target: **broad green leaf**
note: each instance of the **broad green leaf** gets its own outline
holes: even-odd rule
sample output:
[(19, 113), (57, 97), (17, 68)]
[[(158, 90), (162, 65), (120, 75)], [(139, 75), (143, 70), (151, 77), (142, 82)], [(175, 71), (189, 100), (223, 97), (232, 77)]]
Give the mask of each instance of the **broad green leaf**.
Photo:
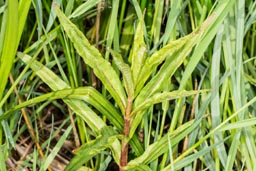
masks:
[(182, 139), (196, 128), (200, 124), (201, 120), (201, 119), (194, 122), (193, 120), (186, 123), (182, 125), (174, 131), (170, 133), (167, 134), (157, 141), (146, 148), (144, 153), (140, 156), (134, 159), (129, 162), (127, 168), (131, 167), (138, 166), (141, 164), (147, 164), (153, 161), (163, 154), (164, 153), (168, 152), (169, 149), (168, 144), (168, 138), (170, 138), (172, 147), (178, 144)]
[[(100, 135), (93, 140), (83, 145), (76, 150), (75, 151), (75, 156), (70, 162), (65, 169), (67, 171), (74, 171), (81, 167), (81, 166), (89, 160), (94, 156), (105, 150), (105, 149), (113, 147), (119, 149), (114, 151), (121, 151), (121, 146), (120, 142), (116, 139), (117, 135), (117, 134), (113, 129), (109, 127), (104, 127), (106, 128), (103, 128)], [(120, 152), (116, 157), (114, 154), (116, 160), (119, 160), (120, 156)], [(114, 144), (115, 146), (112, 145)]]
[(121, 55), (117, 53), (112, 50), (110, 50), (111, 53), (113, 57), (114, 61), (118, 68), (121, 72), (123, 76), (124, 84), (127, 94), (128, 97), (133, 97), (134, 91), (134, 86), (132, 76), (131, 69), (128, 64), (126, 64), (123, 60)]
[(18, 0), (10, 0), (5, 2), (8, 4), (7, 11), (7, 21), (6, 25), (2, 25), (1, 27), (6, 27), (4, 36), (4, 40), (2, 48), (2, 54), (0, 54), (0, 73), (1, 77), (0, 86), (0, 99), (2, 98), (5, 88), (8, 79), (9, 73), (12, 67), (15, 55), (17, 48), (17, 44), (19, 40), (18, 38), (19, 24), (18, 19), (19, 15), (17, 11), (18, 11)]
[(92, 87), (78, 87), (80, 88), (76, 88), (72, 89), (72, 88), (61, 90), (56, 91), (41, 95), (32, 99), (26, 101), (5, 112), (4, 114), (0, 116), (0, 120), (10, 116), (13, 112), (24, 107), (45, 101), (49, 100), (62, 99), (77, 99), (82, 100), (88, 103), (93, 106), (105, 116), (109, 119), (112, 124), (118, 128), (118, 130), (122, 131), (123, 125), (123, 119), (121, 116), (111, 103), (104, 98), (97, 90)]
[(134, 109), (131, 114), (131, 117), (135, 115), (140, 111), (141, 111), (155, 104), (166, 101), (176, 99), (182, 97), (191, 96), (199, 93), (203, 93), (209, 91), (207, 90), (194, 90), (190, 91), (182, 90), (178, 90), (170, 92), (157, 93), (147, 99)]
[[(75, 100), (69, 99), (63, 99), (64, 102), (76, 113), (82, 118), (83, 118), (86, 123), (94, 130), (98, 130), (98, 131), (105, 126), (105, 124), (101, 118), (94, 112), (83, 102), (81, 100), (73, 99)], [(62, 80), (50, 70), (44, 66), (39, 62), (35, 60), (36, 61), (33, 61), (30, 67), (53, 91), (65, 89), (70, 88), (69, 85)], [(23, 62), (28, 63), (30, 62), (31, 58), (30, 56), (20, 53), (18, 53), (18, 57), (22, 59)]]
[(99, 51), (93, 46), (92, 46), (83, 34), (65, 15), (56, 7), (57, 13), (58, 19), (59, 17), (60, 22), (71, 41), (72, 41), (77, 52), (83, 59), (85, 63), (89, 65), (93, 69), (95, 74), (102, 82), (106, 88), (115, 100), (118, 105), (123, 113), (126, 106), (127, 100), (124, 90), (117, 74), (109, 62), (103, 58)]
[(142, 17), (139, 21), (134, 37), (133, 48), (131, 52), (132, 52), (131, 61), (131, 67), (133, 82), (136, 88), (137, 83), (140, 81), (139, 79), (146, 57), (147, 53), (147, 49), (146, 45), (144, 41), (144, 24), (143, 19)]

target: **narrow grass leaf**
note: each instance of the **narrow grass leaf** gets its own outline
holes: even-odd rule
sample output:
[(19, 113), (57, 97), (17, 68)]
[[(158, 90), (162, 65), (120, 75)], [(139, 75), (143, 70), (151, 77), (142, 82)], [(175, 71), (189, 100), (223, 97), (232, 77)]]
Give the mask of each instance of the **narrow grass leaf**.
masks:
[(4, 40), (2, 48), (2, 53), (0, 57), (0, 73), (1, 77), (0, 88), (0, 99), (2, 98), (8, 78), (10, 71), (12, 67), (16, 51), (17, 44), (18, 28), (19, 28), (18, 24), (18, 1), (16, 0), (10, 0), (6, 2), (8, 2), (7, 13), (7, 20), (4, 38)]
[(106, 88), (115, 100), (116, 102), (119, 106), (123, 114), (126, 106), (127, 100), (124, 90), (117, 74), (108, 61), (103, 58), (100, 53), (94, 46), (90, 45), (89, 41), (87, 40), (83, 34), (58, 8), (56, 8), (57, 12), (57, 15), (65, 31), (70, 39), (73, 43), (76, 50), (77, 50), (78, 54), (80, 54), (86, 64), (93, 68), (95, 74), (102, 82)]
[(153, 21), (151, 28), (151, 39), (152, 39), (154, 44), (157, 44), (159, 42), (161, 29), (162, 20), (163, 16), (164, 2), (165, 1), (160, 0), (156, 0), (155, 3), (155, 10), (154, 14)]
[[(224, 139), (224, 140), (214, 144), (208, 147), (206, 147), (202, 149), (201, 149), (197, 152), (194, 153), (196, 154), (192, 154), (178, 161), (175, 161), (174, 168), (174, 170), (178, 170), (183, 168), (189, 164), (196, 161), (199, 158), (210, 152), (219, 145), (228, 139), (228, 137)], [(171, 168), (172, 164), (170, 164), (164, 168), (163, 171), (169, 171)]]
[(19, 42), (21, 38), (24, 27), (26, 23), (27, 16), (31, 5), (32, 0), (20, 0), (19, 2), (19, 6), (18, 10), (19, 16), (18, 15), (19, 25), (18, 30), (17, 41), (16, 48), (18, 48)]
[(86, 12), (93, 7), (94, 7), (102, 0), (89, 0), (87, 1), (82, 4), (71, 14), (70, 18), (74, 18), (78, 17), (82, 15)]
[(52, 26), (56, 18), (56, 13), (54, 7), (54, 6), (56, 3), (59, 7), (62, 3), (62, 0), (53, 0), (52, 2), (51, 9), (48, 21), (46, 28), (46, 32), (48, 32)]
[(189, 62), (186, 67), (186, 69), (183, 75), (182, 79), (180, 83), (180, 89), (183, 89), (185, 86), (187, 81), (191, 76), (191, 74), (200, 60), (203, 55), (203, 54), (208, 47), (214, 37), (219, 29), (219, 27), (224, 20), (226, 16), (231, 8), (233, 6), (234, 2), (233, 0), (226, 0), (228, 1), (223, 1), (219, 2), (216, 8), (213, 12), (212, 15), (213, 15), (212, 20), (212, 21), (209, 26), (206, 30), (204, 35), (196, 47), (191, 57)]
[(72, 129), (72, 126), (69, 126), (65, 131), (63, 135), (62, 135), (53, 149), (49, 155), (49, 156), (46, 157), (41, 166), (40, 171), (42, 171), (47, 170), (47, 169), (50, 165), (57, 154), (67, 138)]
[(256, 118), (250, 118), (252, 119), (248, 119), (242, 120), (232, 123), (227, 124), (223, 126), (219, 129), (217, 130), (220, 131), (226, 131), (234, 129), (238, 129), (254, 126), (256, 126)]
[[(109, 24), (106, 40), (106, 47), (111, 48), (114, 40), (115, 33), (117, 30), (117, 24), (118, 14), (119, 4), (119, 0), (115, 0), (115, 2), (113, 2)], [(108, 50), (105, 54), (105, 59), (108, 60), (109, 60), (109, 52)], [(116, 49), (115, 45), (114, 44), (114, 49)]]
[[(220, 62), (222, 42), (222, 37), (224, 30), (224, 29), (223, 25), (222, 25), (216, 36), (214, 47), (214, 50), (212, 59), (211, 78), (211, 86), (213, 90), (212, 95), (211, 106), (212, 126), (214, 127), (218, 126), (221, 122), (221, 120), (222, 116), (220, 112), (221, 111), (220, 106), (219, 96), (219, 92), (220, 80), (219, 82), (220, 76)], [(227, 159), (227, 152), (226, 152), (224, 144), (221, 144), (217, 147), (216, 147), (218, 155), (223, 166), (225, 167)], [(219, 143), (218, 142), (223, 140), (223, 137), (221, 133), (216, 133), (214, 136), (215, 143)]]
[[(181, 3), (182, 1), (180, 0), (176, 1), (178, 2), (172, 3), (172, 6), (170, 12), (169, 10), (168, 19), (166, 25), (165, 31), (163, 36), (164, 40), (163, 38), (163, 43), (164, 45), (169, 41), (171, 34), (175, 27), (174, 27), (178, 17), (182, 11), (180, 8)], [(185, 3), (183, 1), (183, 5), (184, 4), (187, 4), (187, 0)]]

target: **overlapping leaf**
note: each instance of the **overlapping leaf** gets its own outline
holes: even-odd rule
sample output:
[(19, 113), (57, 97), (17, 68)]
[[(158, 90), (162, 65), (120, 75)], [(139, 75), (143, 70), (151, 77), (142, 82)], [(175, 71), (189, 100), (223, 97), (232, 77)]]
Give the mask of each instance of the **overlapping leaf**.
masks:
[(104, 59), (100, 53), (95, 47), (91, 45), (84, 35), (66, 16), (60, 11), (58, 7), (54, 7), (57, 11), (57, 15), (60, 21), (60, 22), (71, 41), (72, 41), (77, 52), (83, 59), (86, 64), (93, 68), (95, 74), (102, 82), (106, 88), (115, 100), (116, 102), (119, 106), (123, 114), (126, 106), (127, 101), (125, 93), (120, 80), (117, 74), (114, 70), (113, 68), (108, 61)]
[(121, 148), (121, 146), (119, 142), (116, 138), (117, 134), (113, 129), (109, 127), (106, 127), (101, 131), (101, 135), (96, 138), (96, 139), (89, 142), (82, 146), (78, 149), (75, 151), (76, 155), (71, 161), (65, 169), (67, 171), (75, 171), (94, 156), (108, 148), (109, 148), (112, 150), (114, 158), (117, 160), (115, 161), (119, 160)]
[(131, 60), (131, 67), (133, 82), (135, 86), (139, 83), (141, 78), (139, 78), (144, 76), (141, 76), (141, 71), (144, 65), (144, 63), (146, 59), (147, 53), (147, 49), (146, 45), (144, 41), (144, 25), (143, 18), (141, 18), (138, 23), (134, 37), (134, 41), (133, 46)]
[(156, 159), (164, 153), (168, 151), (169, 150), (168, 145), (168, 138), (169, 136), (172, 142), (172, 146), (174, 146), (180, 142), (185, 136), (191, 132), (200, 124), (201, 120), (196, 120), (198, 121), (190, 121), (185, 124), (181, 126), (173, 132), (168, 134), (167, 134), (158, 141), (150, 145), (145, 151), (142, 155), (135, 159), (130, 161), (128, 164), (127, 168), (129, 171), (129, 168), (135, 168), (133, 167), (138, 166), (141, 164), (147, 164), (151, 162)]
[[(114, 119), (113, 123), (118, 129), (119, 127), (121, 132), (123, 120), (118, 120), (122, 117), (117, 116), (117, 112), (111, 106), (106, 105), (110, 103), (105, 100), (101, 101), (103, 99), (91, 88), (86, 89), (89, 90), (88, 95), (91, 93), (96, 97), (95, 101), (92, 99), (87, 99), (87, 97), (80, 97), (76, 94), (72, 94), (75, 99), (71, 99), (64, 98), (63, 101), (88, 124), (92, 129), (97, 131), (101, 130), (105, 126), (106, 126), (105, 122), (82, 101), (79, 99), (81, 99), (90, 103), (101, 111), (111, 120)], [(75, 90), (66, 90), (71, 88), (56, 75), (50, 70), (37, 61), (31, 61), (32, 58), (29, 56), (18, 52), (18, 56), (27, 64), (31, 62), (31, 67), (34, 72), (54, 91), (61, 90), (59, 95), (65, 93), (70, 93)], [(139, 142), (138, 137), (134, 136), (131, 142), (132, 147), (137, 155), (141, 154), (143, 149)], [(37, 97), (36, 101), (42, 100), (43, 98)], [(6, 113), (3, 117), (10, 115)], [(84, 88), (79, 89), (75, 91), (80, 91)], [(17, 107), (23, 107), (22, 104)], [(112, 113), (108, 116), (109, 111)], [(49, 94), (45, 96), (52, 96)], [(58, 96), (56, 91), (55, 95)], [(101, 104), (95, 104), (99, 102)], [(64, 96), (67, 97), (67, 94)], [(52, 95), (54, 95), (53, 91)], [(26, 104), (26, 102), (23, 103)]]
[[(101, 118), (94, 112), (83, 102), (81, 100), (73, 99), (75, 100), (69, 99), (63, 99), (64, 102), (76, 113), (82, 118), (83, 118), (88, 125), (94, 130), (98, 130), (98, 131), (105, 126), (105, 124)], [(66, 89), (70, 88), (68, 85), (50, 70), (37, 61), (33, 61), (30, 67), (51, 89), (55, 91), (58, 90)], [(21, 54), (23, 53), (18, 53), (18, 55), (25, 63), (29, 63), (31, 59), (31, 57), (27, 55)]]
[(39, 96), (24, 102), (19, 105), (15, 106), (14, 108), (9, 110), (2, 115), (0, 116), (0, 120), (10, 116), (15, 110), (18, 110), (24, 107), (38, 103), (49, 100), (62, 99), (77, 99), (82, 100), (92, 105), (93, 106), (105, 116), (109, 119), (111, 123), (115, 126), (121, 131), (122, 129), (123, 123), (123, 119), (121, 116), (111, 103), (104, 98), (99, 92), (92, 87), (80, 87), (78, 88), (71, 89), (73, 88), (71, 88), (52, 92), (42, 95)]
[(131, 68), (130, 69), (129, 65), (124, 62), (121, 55), (117, 53), (112, 50), (110, 50), (111, 53), (113, 57), (114, 61), (118, 68), (121, 72), (123, 76), (124, 84), (124, 86), (126, 90), (127, 94), (129, 97), (133, 97), (134, 93), (134, 84), (133, 84)]
[[(191, 51), (194, 46), (200, 39), (204, 31), (211, 22), (213, 15), (203, 23), (201, 27), (200, 27), (194, 32), (183, 38), (177, 40), (170, 43), (154, 54), (145, 62), (145, 66), (142, 68), (146, 70), (142, 73), (146, 80), (149, 76), (158, 65), (165, 60), (165, 61), (157, 73), (147, 84), (140, 92), (136, 99), (134, 104), (134, 108), (135, 108), (146, 100), (151, 96), (162, 91), (164, 85), (170, 78), (175, 72), (181, 64), (182, 64), (186, 57)], [(129, 136), (132, 137), (140, 122), (143, 116), (143, 112), (141, 112), (135, 116), (134, 121), (136, 121), (132, 124), (130, 134)], [(141, 86), (144, 84), (141, 78), (142, 83)]]

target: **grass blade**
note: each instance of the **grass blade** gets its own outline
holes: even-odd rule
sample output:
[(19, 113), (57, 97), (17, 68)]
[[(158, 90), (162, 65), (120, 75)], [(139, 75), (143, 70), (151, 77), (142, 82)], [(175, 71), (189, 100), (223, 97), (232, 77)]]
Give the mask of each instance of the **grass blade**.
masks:
[[(0, 73), (1, 77), (0, 88), (0, 99), (2, 98), (5, 87), (6, 86), (9, 74), (12, 67), (16, 51), (18, 42), (18, 30), (19, 26), (18, 19), (18, 12), (17, 14), (18, 8), (18, 1), (16, 0), (10, 0), (6, 2), (8, 2), (7, 15), (7, 20), (5, 32), (3, 45), (2, 49), (2, 53), (0, 57)], [(1, 26), (4, 27), (4, 25)]]
[(47, 170), (47, 169), (50, 165), (53, 160), (57, 154), (61, 147), (64, 143), (72, 129), (72, 126), (69, 126), (65, 131), (65, 133), (61, 136), (59, 140), (53, 149), (49, 156), (47, 156), (43, 162), (41, 167), (40, 170), (41, 171)]

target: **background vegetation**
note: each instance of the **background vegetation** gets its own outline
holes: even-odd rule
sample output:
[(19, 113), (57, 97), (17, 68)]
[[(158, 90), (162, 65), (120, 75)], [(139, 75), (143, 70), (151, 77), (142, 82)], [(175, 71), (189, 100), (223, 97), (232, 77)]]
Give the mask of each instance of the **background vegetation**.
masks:
[(256, 107), (255, 102), (256, 68), (255, 46), (256, 30), (256, 1), (246, 0), (178, 0), (174, 1), (162, 0), (86, 0), (52, 0), (0, 0), (0, 125), (0, 170), (92, 170), (102, 171), (107, 170), (150, 170), (154, 171), (181, 170), (188, 171), (199, 170), (224, 171), (237, 170), (256, 171), (255, 115)]

